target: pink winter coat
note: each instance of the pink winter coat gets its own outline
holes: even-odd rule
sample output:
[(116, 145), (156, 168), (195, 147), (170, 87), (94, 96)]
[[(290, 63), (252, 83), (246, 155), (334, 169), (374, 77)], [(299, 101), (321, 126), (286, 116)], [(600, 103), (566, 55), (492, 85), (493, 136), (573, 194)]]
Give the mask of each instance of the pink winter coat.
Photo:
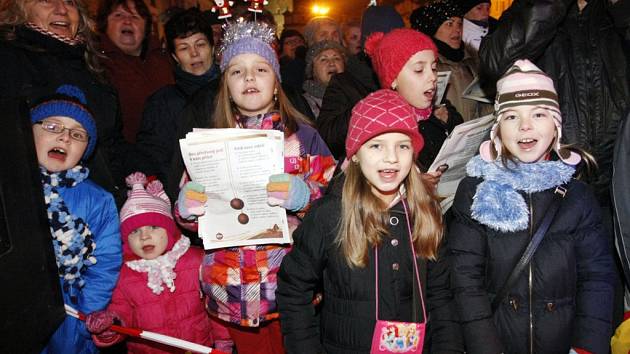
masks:
[[(211, 346), (213, 342), (210, 321), (202, 300), (200, 296), (199, 269), (204, 253), (201, 249), (191, 247), (178, 261), (174, 269), (177, 276), (175, 280), (175, 291), (171, 293), (167, 286), (159, 295), (154, 294), (147, 285), (147, 273), (136, 272), (124, 264), (108, 310), (116, 313), (121, 319), (124, 325), (171, 336), (207, 346)], [(127, 337), (127, 347), (129, 353), (179, 353), (175, 348), (137, 338)]]

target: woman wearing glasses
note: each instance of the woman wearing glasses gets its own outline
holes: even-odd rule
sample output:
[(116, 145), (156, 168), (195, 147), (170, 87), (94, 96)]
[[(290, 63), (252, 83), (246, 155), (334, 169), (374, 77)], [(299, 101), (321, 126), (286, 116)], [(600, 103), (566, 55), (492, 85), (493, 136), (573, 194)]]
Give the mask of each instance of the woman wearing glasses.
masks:
[(105, 83), (94, 45), (92, 26), (85, 0), (9, 0), (0, 2), (0, 66), (0, 99), (25, 97), (30, 105), (51, 94), (62, 84), (72, 84), (84, 91), (93, 111), (97, 126), (99, 144), (87, 165), (92, 169), (91, 178), (112, 193), (117, 182), (122, 183), (125, 175), (122, 166), (122, 160), (116, 160), (116, 156), (125, 156), (124, 151), (125, 147), (121, 132), (121, 125), (118, 115), (118, 101), (116, 91)]

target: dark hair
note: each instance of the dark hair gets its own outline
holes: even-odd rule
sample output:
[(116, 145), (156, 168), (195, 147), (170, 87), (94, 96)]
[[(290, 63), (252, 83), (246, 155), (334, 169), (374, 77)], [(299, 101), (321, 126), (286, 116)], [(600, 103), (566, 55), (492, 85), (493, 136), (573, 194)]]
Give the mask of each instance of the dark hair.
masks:
[(197, 33), (200, 33), (205, 35), (210, 45), (214, 47), (212, 26), (206, 20), (200, 10), (195, 7), (193, 7), (174, 15), (165, 25), (165, 31), (166, 41), (169, 52), (174, 53), (175, 51), (175, 47), (174, 40), (178, 38), (185, 38)]
[(130, 2), (134, 4), (137, 12), (145, 21), (144, 35), (142, 45), (141, 56), (145, 53), (148, 47), (148, 44), (152, 27), (152, 16), (147, 6), (143, 0), (104, 0), (99, 8), (97, 15), (97, 28), (101, 35), (105, 35), (107, 30), (108, 22), (108, 17), (118, 6), (122, 6), (125, 10), (130, 10), (128, 4)]
[(284, 29), (281, 34), (279, 41), (279, 52), (281, 53), (283, 52), (284, 42), (287, 38), (294, 37), (299, 37), (306, 43), (303, 35), (299, 31), (292, 29)]

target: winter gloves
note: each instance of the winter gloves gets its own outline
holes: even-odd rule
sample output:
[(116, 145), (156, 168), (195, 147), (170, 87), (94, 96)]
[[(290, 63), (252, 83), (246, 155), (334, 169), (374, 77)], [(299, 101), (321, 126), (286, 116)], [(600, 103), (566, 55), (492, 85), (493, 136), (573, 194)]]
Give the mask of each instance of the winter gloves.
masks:
[(113, 331), (110, 328), (116, 320), (120, 325), (120, 320), (116, 314), (110, 311), (103, 310), (105, 311), (97, 311), (87, 315), (85, 322), (88, 331), (92, 333), (92, 337), (96, 345), (100, 347), (104, 347), (112, 345), (122, 340), (124, 337), (123, 335)]
[(180, 217), (186, 220), (194, 220), (199, 216), (205, 214), (204, 206), (207, 200), (207, 197), (205, 193), (205, 189), (200, 183), (190, 181), (186, 183), (180, 191), (178, 198), (177, 205)]
[(280, 174), (276, 174), (269, 177), (269, 182), (267, 186), (268, 204), (274, 206), (278, 205), (290, 211), (298, 211), (306, 207), (310, 199), (310, 190), (304, 181), (299, 177), (285, 173)]

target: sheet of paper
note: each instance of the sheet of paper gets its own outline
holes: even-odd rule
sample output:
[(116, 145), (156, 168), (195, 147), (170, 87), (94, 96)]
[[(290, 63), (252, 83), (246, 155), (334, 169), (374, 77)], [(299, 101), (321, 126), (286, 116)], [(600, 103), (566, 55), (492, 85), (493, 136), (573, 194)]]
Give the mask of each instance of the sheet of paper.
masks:
[(442, 101), (450, 78), (451, 72), (452, 71), (440, 71), (442, 72), (438, 72), (437, 83), (437, 89), (435, 103), (437, 105), (442, 104)]
[(190, 177), (205, 187), (208, 198), (205, 215), (199, 218), (199, 235), (202, 239), (206, 249), (211, 249), (237, 246), (291, 242), (285, 209), (267, 204), (266, 186), (270, 175), (284, 172), (283, 144), (283, 132), (272, 130), (226, 129), (212, 129), (208, 130), (196, 130), (179, 141), (183, 159)]
[(442, 174), (437, 190), (439, 196), (446, 199), (443, 202), (443, 211), (446, 211), (452, 203), (452, 198), (456, 191), (460, 181), (466, 176), (466, 165), (469, 160), (478, 153), (479, 147), (484, 140), (489, 138), (489, 132), (495, 121), (494, 115), (488, 115), (457, 125), (444, 142), (437, 156), (428, 171), (436, 171), (438, 167), (445, 164), (448, 165), (448, 169)]
[(462, 97), (468, 99), (474, 100), (480, 102), (493, 104), (494, 102), (493, 98), (489, 97), (487, 93), (483, 90), (477, 77), (475, 77), (471, 83), (466, 87), (462, 93)]

